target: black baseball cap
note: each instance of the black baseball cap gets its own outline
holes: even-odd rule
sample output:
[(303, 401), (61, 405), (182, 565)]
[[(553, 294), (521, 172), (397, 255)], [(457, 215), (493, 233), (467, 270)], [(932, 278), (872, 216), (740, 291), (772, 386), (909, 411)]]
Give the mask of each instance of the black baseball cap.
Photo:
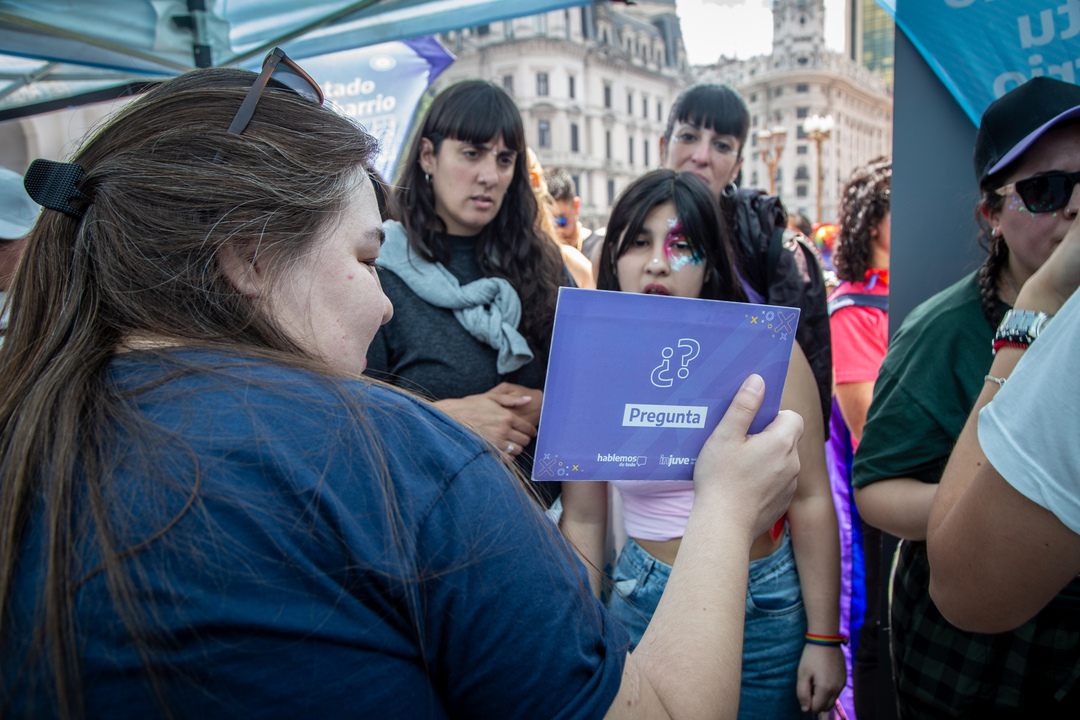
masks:
[(1036, 77), (1015, 88), (990, 104), (982, 116), (976, 139), (974, 158), (975, 173), (980, 184), (990, 175), (998, 172), (1015, 160), (1051, 128), (1064, 121), (1080, 117), (1080, 86), (1047, 77)]

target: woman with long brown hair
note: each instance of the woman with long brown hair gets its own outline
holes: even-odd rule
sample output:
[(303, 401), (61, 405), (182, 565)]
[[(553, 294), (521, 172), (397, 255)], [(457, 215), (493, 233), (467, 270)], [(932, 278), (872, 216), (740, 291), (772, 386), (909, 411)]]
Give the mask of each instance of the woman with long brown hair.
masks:
[[(259, 74), (227, 69), (200, 70), (167, 82), (131, 103), (66, 163), (35, 162), (26, 176), (30, 195), (46, 208), (31, 234), (12, 289), (13, 320), (0, 356), (0, 712), (4, 717), (596, 717), (692, 717), (737, 703), (738, 658), (696, 648), (738, 643), (748, 544), (781, 513), (793, 491), (799, 418), (783, 414), (761, 435), (745, 435), (762, 395), (759, 377), (748, 380), (698, 465), (700, 493), (674, 580), (683, 603), (662, 611), (641, 655), (628, 656), (626, 634), (585, 590), (585, 571), (487, 443), (419, 399), (360, 377), (373, 334), (393, 313), (375, 271), (383, 232), (368, 166), (376, 147), (370, 136), (320, 104), (319, 88), (277, 49)], [(731, 513), (731, 523), (711, 523), (710, 516)]]

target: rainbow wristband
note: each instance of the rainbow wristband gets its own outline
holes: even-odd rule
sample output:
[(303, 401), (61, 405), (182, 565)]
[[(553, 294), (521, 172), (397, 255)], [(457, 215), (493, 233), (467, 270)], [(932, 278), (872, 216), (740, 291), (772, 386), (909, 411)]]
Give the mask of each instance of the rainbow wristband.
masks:
[(805, 640), (807, 644), (826, 646), (835, 646), (846, 645), (849, 641), (848, 636), (838, 635), (834, 636), (805, 633)]

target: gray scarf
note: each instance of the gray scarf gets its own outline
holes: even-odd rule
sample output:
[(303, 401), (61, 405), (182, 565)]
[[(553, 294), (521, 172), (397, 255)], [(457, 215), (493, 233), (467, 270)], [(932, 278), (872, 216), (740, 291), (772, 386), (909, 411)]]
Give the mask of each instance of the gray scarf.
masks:
[(503, 278), (482, 278), (463, 286), (441, 263), (429, 263), (411, 252), (404, 227), (393, 220), (384, 222), (385, 241), (376, 264), (393, 272), (419, 297), (434, 306), (453, 310), (454, 317), (472, 336), (497, 350), (497, 369), (500, 374), (507, 374), (520, 368), (532, 360), (534, 356), (525, 339), (517, 330), (521, 315), (521, 305), (519, 297), (511, 284)]

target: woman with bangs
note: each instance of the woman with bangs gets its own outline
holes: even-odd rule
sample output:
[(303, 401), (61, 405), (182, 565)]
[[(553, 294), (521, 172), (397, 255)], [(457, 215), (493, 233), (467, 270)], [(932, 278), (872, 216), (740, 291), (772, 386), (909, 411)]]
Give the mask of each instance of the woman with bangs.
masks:
[[(443, 411), (474, 428), (528, 474), (531, 468), (531, 453), (525, 452), (536, 436), (558, 286), (572, 283), (556, 247), (537, 225), (538, 209), (529, 178), (523, 124), (515, 103), (502, 89), (484, 81), (465, 81), (447, 88), (436, 98), (406, 159), (406, 167), (393, 203), (393, 220), (385, 223), (386, 242), (379, 262), (384, 290), (398, 310), (397, 318), (381, 328), (368, 353), (368, 374), (427, 396)], [(558, 490), (556, 483), (536, 485), (548, 505)]]
[[(801, 466), (796, 493), (784, 520), (756, 539), (751, 548), (744, 637), (739, 718), (790, 718), (831, 709), (846, 680), (845, 662), (839, 644), (839, 560), (838, 529), (824, 457), (823, 425), (813, 373), (800, 347), (795, 342), (781, 406), (802, 414), (806, 428), (798, 447)], [(708, 186), (696, 175), (658, 169), (629, 185), (614, 206), (599, 258), (599, 289), (747, 303), (746, 294)], [(685, 533), (695, 490), (690, 482), (615, 481), (621, 495), (627, 541), (617, 561), (609, 611), (626, 626), (634, 643), (639, 643), (661, 599)], [(607, 527), (607, 482), (564, 483), (562, 528), (590, 564), (594, 592), (600, 593), (603, 545)]]
[(825, 284), (812, 243), (795, 233), (782, 234), (787, 222), (787, 213), (778, 197), (770, 197), (760, 190), (738, 186), (751, 124), (749, 108), (740, 94), (725, 84), (703, 83), (692, 86), (679, 95), (671, 107), (666, 128), (660, 142), (661, 167), (698, 176), (707, 184), (718, 207), (732, 254), (740, 270), (743, 286), (752, 302), (801, 308), (796, 337), (810, 365), (818, 386), (820, 410), (827, 424), (831, 411), (832, 395), (832, 366)]

